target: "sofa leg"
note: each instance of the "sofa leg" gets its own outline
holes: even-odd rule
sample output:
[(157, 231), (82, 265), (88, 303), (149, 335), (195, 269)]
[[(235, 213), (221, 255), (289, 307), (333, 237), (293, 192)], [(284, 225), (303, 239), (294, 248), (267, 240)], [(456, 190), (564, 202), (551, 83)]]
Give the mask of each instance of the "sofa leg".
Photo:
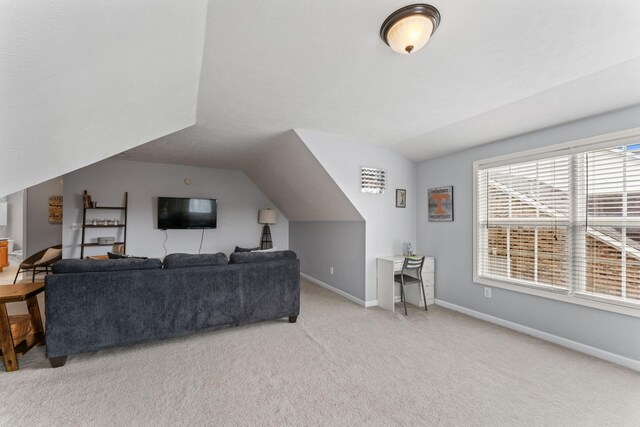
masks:
[(297, 319), (298, 316), (296, 315), (294, 316), (289, 316), (289, 323), (296, 323)]
[(49, 358), (50, 363), (53, 368), (56, 368), (64, 366), (66, 362), (67, 356), (61, 356), (59, 357), (55, 357)]

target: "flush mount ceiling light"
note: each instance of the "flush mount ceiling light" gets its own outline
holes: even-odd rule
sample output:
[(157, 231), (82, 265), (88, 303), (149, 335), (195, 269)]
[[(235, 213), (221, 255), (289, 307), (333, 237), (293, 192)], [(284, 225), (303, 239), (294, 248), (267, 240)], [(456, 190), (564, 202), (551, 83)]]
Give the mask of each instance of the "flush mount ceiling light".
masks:
[(388, 45), (396, 52), (402, 54), (408, 54), (420, 50), (428, 41), (437, 28), (441, 19), (439, 11), (433, 6), (426, 4), (413, 4), (402, 8), (391, 14), (383, 23), (380, 30), (380, 35), (384, 42)]

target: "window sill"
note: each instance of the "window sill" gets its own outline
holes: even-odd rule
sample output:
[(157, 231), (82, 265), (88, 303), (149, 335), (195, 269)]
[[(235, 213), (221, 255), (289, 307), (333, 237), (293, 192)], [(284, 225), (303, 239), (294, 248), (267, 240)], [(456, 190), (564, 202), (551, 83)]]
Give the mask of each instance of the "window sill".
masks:
[(474, 283), (476, 284), (494, 287), (554, 300), (588, 307), (605, 311), (636, 317), (640, 317), (640, 307), (638, 308), (622, 305), (620, 305), (625, 303), (616, 301), (611, 303), (602, 302), (596, 299), (588, 299), (584, 296), (569, 296), (566, 292), (561, 290), (555, 291), (547, 290), (543, 288), (530, 287), (511, 284), (507, 282), (492, 278), (474, 276)]

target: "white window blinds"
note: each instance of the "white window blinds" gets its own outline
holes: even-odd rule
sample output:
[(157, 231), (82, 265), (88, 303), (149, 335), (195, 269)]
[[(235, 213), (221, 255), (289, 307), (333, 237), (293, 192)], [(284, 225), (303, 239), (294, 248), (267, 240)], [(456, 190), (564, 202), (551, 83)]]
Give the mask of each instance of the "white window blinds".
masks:
[(582, 295), (594, 298), (606, 298), (624, 301), (640, 302), (640, 145), (631, 145), (588, 152), (579, 160), (584, 162), (586, 179), (578, 183), (578, 191), (584, 194), (586, 205), (586, 215), (584, 239), (584, 257), (580, 257), (576, 265), (584, 276), (584, 282), (575, 290)]
[(559, 157), (557, 151), (550, 153), (553, 157), (530, 160), (516, 158), (506, 164), (478, 166), (476, 180), (476, 277), (575, 297), (640, 308), (640, 145), (626, 145), (582, 152), (575, 150)]

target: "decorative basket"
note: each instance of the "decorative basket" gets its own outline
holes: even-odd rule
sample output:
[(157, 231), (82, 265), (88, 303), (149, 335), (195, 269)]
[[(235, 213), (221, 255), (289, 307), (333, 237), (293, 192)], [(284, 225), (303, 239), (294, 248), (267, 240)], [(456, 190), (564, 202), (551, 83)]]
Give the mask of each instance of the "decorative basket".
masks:
[(29, 314), (23, 314), (19, 315), (9, 316), (9, 320), (10, 324), (11, 332), (13, 339), (14, 345), (16, 345), (25, 339), (27, 335), (31, 332), (32, 326), (31, 322), (31, 318)]

